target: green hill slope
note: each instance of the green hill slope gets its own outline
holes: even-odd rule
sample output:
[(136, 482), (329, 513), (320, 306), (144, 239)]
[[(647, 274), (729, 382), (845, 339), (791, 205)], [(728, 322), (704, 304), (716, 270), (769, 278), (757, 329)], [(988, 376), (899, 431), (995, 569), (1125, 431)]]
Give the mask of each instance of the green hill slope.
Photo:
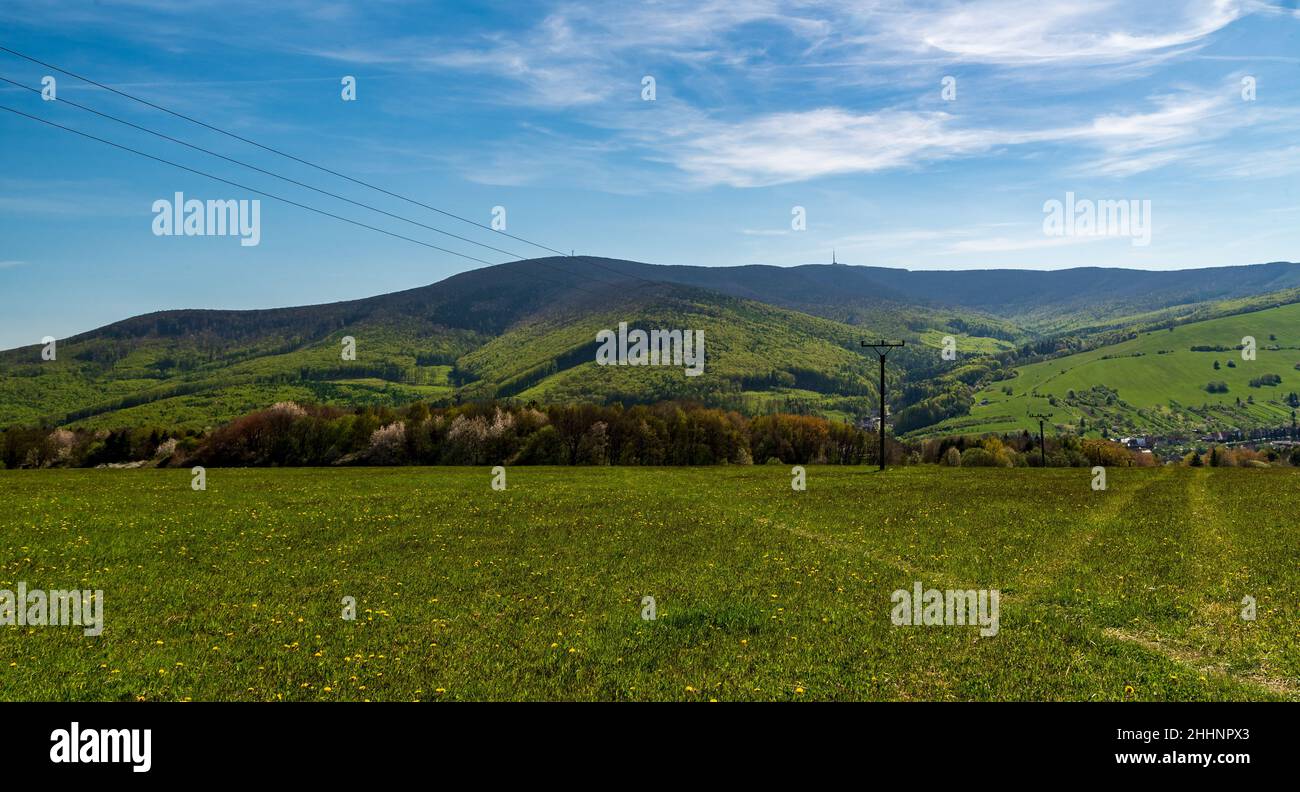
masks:
[[(13, 425), (156, 426), (203, 429), (284, 399), (353, 406), (488, 398), (645, 402), (684, 397), (744, 411), (806, 410), (843, 418), (876, 410), (877, 363), (857, 345), (864, 336), (903, 338), (909, 345), (890, 357), (891, 407), (908, 430), (965, 411), (972, 389), (1002, 369), (990, 356), (1045, 340), (1043, 328), (1067, 328), (1074, 349), (1101, 342), (1118, 327), (1142, 327), (1270, 306), (1300, 298), (1300, 265), (1286, 263), (1155, 273), (1119, 270), (921, 272), (840, 265), (726, 267), (662, 266), (577, 255), (521, 261), (465, 272), (429, 286), (340, 303), (256, 311), (174, 310), (140, 316), (59, 341), (57, 361), (42, 361), (39, 345), (0, 352), (0, 428)], [(594, 334), (621, 322), (645, 329), (702, 329), (706, 339), (706, 376), (691, 379), (675, 368), (596, 366)], [(1212, 378), (1160, 372), (1147, 388), (1126, 419), (1123, 406), (1081, 404), (1067, 416), (1174, 427), (1210, 417), (1138, 413), (1156, 407), (1162, 379), (1187, 380), (1189, 387), (1163, 395), (1191, 408), (1206, 400), (1194, 390)], [(1021, 426), (1024, 409), (996, 387), (983, 389), (971, 414), (942, 424), (943, 429)], [(1265, 401), (1213, 421), (1273, 421), (1276, 411)], [(1059, 393), (1112, 383), (1093, 379), (1085, 367)], [(943, 361), (937, 353), (946, 335), (957, 339), (958, 361)], [(357, 360), (342, 360), (339, 352), (346, 336), (356, 340)], [(1242, 383), (1224, 373), (1232, 396), (1245, 395)], [(1120, 370), (1114, 377), (1141, 384), (1144, 374)], [(1026, 379), (1011, 384), (1019, 398)]]
[[(1122, 343), (1017, 368), (1012, 378), (994, 382), (977, 392), (970, 415), (928, 427), (922, 433), (1007, 431), (1037, 428), (1037, 422), (1027, 417), (1030, 412), (1052, 412), (1056, 425), (1081, 427), (1090, 434), (1185, 433), (1288, 425), (1291, 419), (1290, 393), (1300, 391), (1300, 303), (1208, 320), (1143, 334)], [(1244, 336), (1253, 336), (1257, 345), (1255, 360), (1243, 360), (1239, 347)], [(1277, 375), (1276, 384), (1262, 384), (1265, 375)]]
[[(0, 353), (0, 425), (38, 424), (98, 427), (154, 425), (203, 429), (281, 400), (299, 400), (350, 406), (483, 398), (515, 398), (542, 401), (652, 401), (679, 397), (761, 411), (771, 401), (799, 400), (805, 408), (843, 417), (868, 408), (876, 387), (871, 364), (857, 346), (862, 333), (875, 331), (683, 285), (653, 284), (619, 288), (588, 284), (580, 289), (553, 289), (548, 301), (530, 300), (483, 307), (498, 325), (455, 326), (436, 290), (420, 299), (407, 295), (405, 305), (356, 303), (347, 307), (329, 306), (286, 319), (283, 312), (178, 312), (135, 319), (59, 343), (56, 361), (41, 361), (39, 346)], [(680, 367), (603, 367), (595, 364), (595, 333), (621, 322), (637, 327), (703, 331), (705, 339), (705, 375), (687, 378)], [(356, 339), (356, 361), (343, 361), (340, 354), (344, 337)], [(286, 336), (282, 321), (301, 331)]]
[[(874, 362), (863, 356), (859, 343), (865, 330), (778, 307), (701, 290), (665, 285), (641, 296), (586, 312), (571, 311), (552, 313), (524, 323), (463, 357), (457, 366), (485, 385), (465, 388), (466, 396), (511, 396), (544, 402), (587, 400), (653, 400), (687, 397), (715, 403), (753, 401), (755, 406), (766, 396), (797, 396), (797, 391), (812, 392), (822, 412), (852, 409), (845, 399), (856, 399), (859, 408), (866, 409), (865, 395), (875, 400)], [(596, 333), (603, 329), (616, 330), (620, 322), (644, 329), (689, 329), (704, 334), (706, 361), (704, 375), (689, 378), (681, 367), (602, 366), (595, 363)]]

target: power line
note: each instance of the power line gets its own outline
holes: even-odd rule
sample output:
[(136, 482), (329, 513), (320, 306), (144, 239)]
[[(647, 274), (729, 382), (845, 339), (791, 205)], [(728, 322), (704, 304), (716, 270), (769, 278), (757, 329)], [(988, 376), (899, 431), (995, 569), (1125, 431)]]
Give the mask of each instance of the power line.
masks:
[[(521, 260), (525, 257), (513, 252), (505, 250), (422, 223), (305, 183), (176, 138), (67, 99), (58, 99), (59, 103), (66, 104), (166, 140), (255, 171), (316, 192), (435, 232)], [(40, 94), (41, 90), (18, 82), (0, 75), (0, 81)]]
[[(563, 256), (563, 252), (468, 219), (302, 159), (141, 98), (4, 46), (0, 44), (0, 50), (73, 77), (87, 83), (193, 123), (336, 176), (444, 215)], [(218, 153), (65, 99), (60, 99), (65, 103), (170, 141), (337, 199), (491, 250), (522, 259), (518, 254), (469, 239), (319, 188)], [(588, 261), (590, 265), (624, 278), (631, 278), (653, 286), (661, 282), (622, 271), (594, 261)], [(1, 77), (3, 81), (40, 94), (38, 89)], [(543, 265), (554, 271), (573, 276), (577, 274), (549, 265)]]
[(240, 141), (335, 176), (446, 216), (563, 256), (563, 252), (542, 244), (506, 232), (385, 189), (258, 142), (133, 95), (4, 46), (0, 44), (0, 50), (103, 89)]
[[(134, 154), (158, 162), (244, 190), (309, 211), (399, 239), (490, 266), (495, 266), (492, 262), (432, 244), (302, 203), (258, 189), (184, 165), (51, 121), (0, 104), (0, 109)], [(543, 281), (594, 294), (599, 293), (576, 286), (538, 278)], [(566, 275), (573, 275), (562, 270), (556, 270)]]

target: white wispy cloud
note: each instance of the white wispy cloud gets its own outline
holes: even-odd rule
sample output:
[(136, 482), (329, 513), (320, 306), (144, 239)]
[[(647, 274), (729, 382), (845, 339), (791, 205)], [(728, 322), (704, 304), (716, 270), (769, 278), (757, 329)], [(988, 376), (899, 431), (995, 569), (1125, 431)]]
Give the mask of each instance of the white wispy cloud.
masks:
[(926, 163), (1030, 144), (1059, 143), (1076, 146), (1088, 155), (1090, 172), (1119, 176), (1131, 175), (1196, 157), (1207, 143), (1257, 121), (1228, 91), (1187, 91), (1150, 97), (1145, 108), (1124, 113), (1106, 112), (1078, 123), (1035, 127), (973, 126), (947, 112), (891, 109), (861, 112), (832, 107), (800, 112), (773, 113), (736, 121), (719, 121), (698, 114), (648, 130), (632, 127), (625, 132), (691, 177), (697, 185), (764, 186), (805, 181), (827, 176), (868, 173), (921, 166)]
[[(1248, 13), (1278, 11), (1257, 0), (1164, 0), (1135, 9), (1128, 0), (843, 0), (814, 4), (793, 0), (662, 0), (652, 3), (564, 0), (545, 7), (521, 28), (411, 34), (369, 30), (357, 3), (293, 1), (286, 11), (301, 20), (301, 36), (291, 27), (283, 47), (333, 61), (408, 70), (461, 73), (483, 80), (477, 100), (558, 113), (583, 111), (576, 121), (607, 136), (602, 145), (610, 158), (626, 154), (672, 165), (698, 186), (752, 187), (908, 167), (1030, 143), (1070, 143), (1089, 155), (1088, 167), (1110, 176), (1128, 176), (1184, 161), (1197, 153), (1192, 144), (1216, 139), (1242, 123), (1227, 97), (1184, 91), (1153, 98), (1151, 109), (1106, 112), (1087, 119), (1062, 117), (1040, 127), (997, 116), (993, 108), (936, 109), (907, 96), (878, 100), (866, 109), (844, 101), (843, 84), (856, 84), (866, 63), (879, 80), (935, 82), (945, 65), (982, 64), (1000, 68), (989, 80), (1048, 81), (1045, 71), (1145, 63), (1186, 54)], [(466, 162), (471, 180), (518, 184), (554, 172), (545, 155), (563, 151), (553, 140), (538, 151), (536, 136), (523, 135), (521, 145)], [(667, 72), (678, 80), (661, 82), (658, 118), (634, 110), (642, 75)], [(786, 84), (812, 89), (778, 112), (750, 94)], [(134, 0), (127, 6), (159, 16), (159, 25), (177, 25), (187, 14), (152, 0)], [(358, 28), (356, 35), (320, 34), (336, 27)], [(202, 0), (197, 9), (211, 14), (213, 0)]]
[(1018, 222), (1002, 222), (943, 226), (935, 228), (912, 228), (843, 235), (827, 241), (825, 245), (849, 253), (873, 254), (889, 250), (913, 250), (921, 245), (934, 254), (1010, 252), (1064, 247), (1104, 240), (1109, 237), (1091, 236), (1044, 236), (1041, 224)]
[(299, 49), (308, 54), (346, 62), (423, 69), (449, 69), (493, 76), (514, 84), (516, 90), (496, 91), (498, 101), (537, 107), (564, 108), (602, 103), (639, 82), (647, 63), (701, 64), (737, 62), (737, 53), (727, 41), (727, 35), (749, 24), (766, 23), (777, 25), (801, 40), (812, 41), (827, 34), (831, 21), (787, 12), (785, 4), (775, 0), (751, 2), (716, 0), (704, 3), (673, 1), (648, 4), (624, 3), (564, 3), (554, 8), (532, 28), (516, 35), (497, 32), (456, 40), (454, 44), (439, 36), (407, 37), (380, 43), (308, 44)]
[(986, 149), (994, 142), (980, 132), (957, 129), (948, 113), (887, 110), (857, 114), (840, 108), (823, 108), (805, 112), (776, 113), (736, 122), (696, 121), (639, 135), (647, 144), (659, 139), (659, 153), (701, 185), (724, 184), (736, 187), (751, 187), (795, 182), (844, 173), (864, 173), (909, 166), (924, 161)]
[[(303, 1), (291, 6), (312, 36), (288, 34), (283, 47), (336, 62), (465, 75), (482, 84), (474, 100), (562, 116), (568, 131), (545, 139), (520, 128), (489, 141), (476, 141), (473, 153), (447, 155), (471, 181), (508, 185), (531, 183), (568, 171), (586, 182), (624, 191), (656, 187), (656, 176), (642, 174), (656, 164), (671, 166), (691, 186), (763, 187), (847, 174), (873, 173), (998, 152), (1031, 144), (1063, 144), (1071, 149), (1058, 165), (1121, 178), (1191, 161), (1207, 163), (1207, 146), (1249, 123), (1252, 116), (1223, 86), (1175, 90), (1098, 114), (1083, 102), (1045, 120), (1029, 95), (999, 107), (963, 103), (941, 108), (912, 92), (848, 100), (843, 85), (858, 85), (867, 62), (875, 80), (931, 83), (952, 64), (995, 65), (994, 81), (1014, 78), (1041, 84), (1059, 69), (1111, 68), (1185, 55), (1246, 14), (1264, 7), (1253, 0), (1169, 0), (1137, 9), (1123, 0), (870, 0), (810, 4), (793, 0), (673, 0), (644, 4), (609, 1), (551, 4), (524, 27), (417, 35), (367, 32), (355, 4), (335, 1), (322, 13)], [(645, 73), (676, 76), (662, 81), (654, 114), (639, 105), (640, 78)], [(361, 26), (357, 35), (320, 37), (313, 16)], [(174, 11), (163, 16), (173, 23), (184, 16)], [(768, 102), (754, 96), (766, 91), (774, 93)]]
[(939, 2), (868, 4), (859, 15), (868, 31), (862, 38), (880, 46), (924, 52), (937, 51), (968, 61), (1009, 64), (1074, 61), (1113, 61), (1144, 57), (1167, 50), (1196, 45), (1245, 14), (1247, 5), (1239, 0), (1172, 1), (1144, 4), (1139, 15), (1132, 3), (1115, 0), (1077, 0), (1073, 2), (1041, 2), (1037, 0), (947, 0)]
[(1099, 151), (1099, 155), (1087, 168), (1092, 172), (1115, 176), (1128, 176), (1177, 163), (1203, 159), (1202, 155), (1211, 145), (1236, 131), (1259, 123), (1261, 114), (1255, 106), (1241, 101), (1232, 85), (1208, 91), (1185, 91), (1174, 94), (1162, 94), (1151, 98), (1152, 109), (1125, 113), (1103, 113), (1079, 128), (1064, 131), (1060, 139)]
[[(605, 132), (608, 151), (668, 164), (686, 175), (691, 186), (763, 187), (838, 175), (880, 172), (1036, 143), (1068, 144), (1086, 157), (1082, 168), (1121, 178), (1196, 158), (1198, 147), (1250, 122), (1229, 91), (1185, 89), (1150, 98), (1144, 106), (1074, 118), (1064, 116), (1036, 126), (997, 114), (993, 108), (932, 109), (908, 97), (866, 110), (844, 105), (834, 78), (808, 77), (810, 67), (846, 76), (865, 57), (880, 69), (914, 80), (915, 61), (941, 57), (926, 73), (949, 61), (972, 61), (1021, 70), (1027, 80), (1042, 80), (1042, 66), (1086, 68), (1091, 64), (1146, 63), (1195, 49), (1251, 9), (1247, 0), (1209, 0), (1161, 3), (1138, 14), (1119, 0), (1083, 0), (1047, 4), (1031, 0), (1000, 0), (807, 4), (765, 0), (747, 3), (565, 4), (553, 8), (537, 25), (517, 35), (494, 34), (450, 49), (416, 38), (381, 48), (314, 49), (314, 54), (366, 63), (399, 63), (488, 74), (501, 82), (484, 91), (488, 100), (565, 111), (583, 107), (582, 123)], [(664, 82), (655, 117), (629, 107), (642, 73), (672, 62), (723, 86), (717, 102), (707, 105), (681, 97)], [(761, 86), (779, 84), (792, 71), (827, 93), (820, 104), (773, 112), (747, 102), (750, 86), (736, 81), (750, 74)], [(536, 152), (520, 147), (515, 154), (527, 167), (504, 169), (486, 162), (474, 165), (470, 178), (495, 182), (544, 171)], [(741, 32), (762, 27), (767, 47), (792, 46), (798, 55), (775, 64)], [(493, 161), (509, 161), (511, 154), (498, 152)], [(815, 95), (798, 99), (796, 105), (818, 100)]]
[[(825, 68), (851, 80), (850, 70), (868, 65), (899, 70), (919, 62), (941, 63), (959, 61), (1010, 66), (1044, 64), (1111, 64), (1164, 58), (1197, 47), (1256, 6), (1248, 0), (1171, 0), (1145, 5), (1140, 12), (1121, 0), (1075, 0), (1046, 3), (1036, 0), (849, 0), (812, 5), (791, 0), (685, 2), (670, 0), (648, 4), (618, 2), (564, 3), (555, 6), (533, 28), (514, 35), (494, 33), (452, 43), (432, 36), (363, 43), (307, 44), (301, 50), (317, 56), (356, 63), (461, 69), (514, 81), (521, 90), (502, 98), (539, 106), (569, 107), (605, 102), (636, 67), (669, 62), (706, 67), (758, 68), (772, 75), (768, 49), (786, 45), (798, 54), (797, 63), (777, 64), (801, 71), (804, 80), (809, 68)], [(736, 34), (765, 25), (759, 44)]]

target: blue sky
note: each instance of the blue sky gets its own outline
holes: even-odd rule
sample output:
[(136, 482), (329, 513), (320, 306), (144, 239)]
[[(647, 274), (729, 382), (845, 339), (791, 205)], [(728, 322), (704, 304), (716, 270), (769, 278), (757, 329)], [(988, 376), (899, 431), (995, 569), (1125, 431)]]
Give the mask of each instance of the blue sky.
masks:
[[(783, 266), (830, 261), (924, 269), (1114, 266), (1166, 269), (1300, 259), (1300, 16), (1295, 3), (1065, 1), (573, 3), (245, 2), (241, 1), (9, 2), (0, 5), (0, 44), (325, 166), (487, 224), (494, 206), (506, 207), (507, 231), (559, 249), (667, 264)], [(201, 200), (257, 196), (0, 111), (0, 348), (31, 344), (148, 311), (182, 307), (249, 308), (333, 301), (423, 285), (481, 265), (262, 199), (261, 244), (246, 248), (230, 237), (159, 237), (152, 234), (153, 202), (179, 191)], [(0, 52), (0, 76), (34, 87), (53, 72), (60, 96), (375, 206), (530, 257), (545, 252), (385, 197)], [(505, 257), (289, 185), (1, 83), (0, 103), (248, 185), (496, 262)], [(1043, 204), (1069, 192), (1082, 198), (1151, 201), (1152, 241), (1143, 247), (1126, 238), (1044, 235)], [(357, 102), (342, 102), (340, 79), (357, 78)], [(806, 210), (807, 230), (791, 229), (793, 207)], [(655, 101), (642, 99), (645, 76), (655, 78)], [(955, 78), (956, 98), (942, 96), (944, 77)], [(1243, 79), (1254, 80), (1254, 101), (1243, 97)]]

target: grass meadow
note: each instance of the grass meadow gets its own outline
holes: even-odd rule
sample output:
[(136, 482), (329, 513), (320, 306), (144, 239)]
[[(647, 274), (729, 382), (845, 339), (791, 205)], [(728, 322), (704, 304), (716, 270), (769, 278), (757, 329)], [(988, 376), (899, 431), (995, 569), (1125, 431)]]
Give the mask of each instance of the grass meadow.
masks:
[[(105, 628), (96, 638), (75, 627), (0, 626), (0, 700), (1193, 700), (1300, 699), (1300, 476), (1290, 469), (1113, 469), (1102, 492), (1085, 469), (807, 468), (807, 491), (793, 491), (788, 466), (702, 468), (511, 468), (505, 491), (493, 491), (487, 468), (210, 469), (206, 491), (192, 491), (187, 470), (0, 471), (0, 588), (103, 589)], [(894, 626), (890, 594), (917, 582), (936, 587), (1000, 590), (1000, 632), (982, 639), (974, 626)], [(1258, 602), (1255, 621), (1240, 618), (1246, 594)], [(356, 598), (356, 620), (342, 619), (344, 596)], [(642, 597), (656, 600), (656, 619), (642, 619)]]
[[(1132, 417), (1137, 409), (1152, 411), (1136, 424), (1158, 431), (1171, 406), (1234, 408), (1238, 399), (1253, 402), (1240, 408), (1241, 419), (1249, 418), (1251, 425), (1278, 426), (1289, 425), (1291, 408), (1282, 401), (1290, 391), (1300, 391), (1300, 303), (1256, 312), (1230, 316), (1143, 333), (1127, 341), (1019, 367), (1015, 377), (989, 383), (976, 393), (970, 413), (927, 428), (924, 434), (943, 434), (959, 428), (962, 433), (1037, 431), (1038, 424), (1028, 413), (1053, 411), (1056, 424), (1077, 424), (1080, 418), (1094, 417), (1063, 401), (1071, 391), (1085, 392), (1101, 382), (1116, 390), (1128, 407), (1116, 406), (1104, 411), (1113, 417)], [(1256, 360), (1245, 361), (1235, 348), (1246, 335), (1257, 339)], [(1250, 387), (1250, 380), (1273, 373), (1282, 379), (1276, 386)], [(1220, 381), (1229, 389), (1223, 393), (1207, 393), (1206, 386)], [(1194, 346), (1222, 346), (1229, 351), (1191, 351)], [(1246, 420), (1227, 420), (1229, 426), (1243, 425)], [(1059, 401), (1049, 406), (1049, 395)], [(1002, 389), (1009, 387), (1014, 391), (1009, 396)]]

